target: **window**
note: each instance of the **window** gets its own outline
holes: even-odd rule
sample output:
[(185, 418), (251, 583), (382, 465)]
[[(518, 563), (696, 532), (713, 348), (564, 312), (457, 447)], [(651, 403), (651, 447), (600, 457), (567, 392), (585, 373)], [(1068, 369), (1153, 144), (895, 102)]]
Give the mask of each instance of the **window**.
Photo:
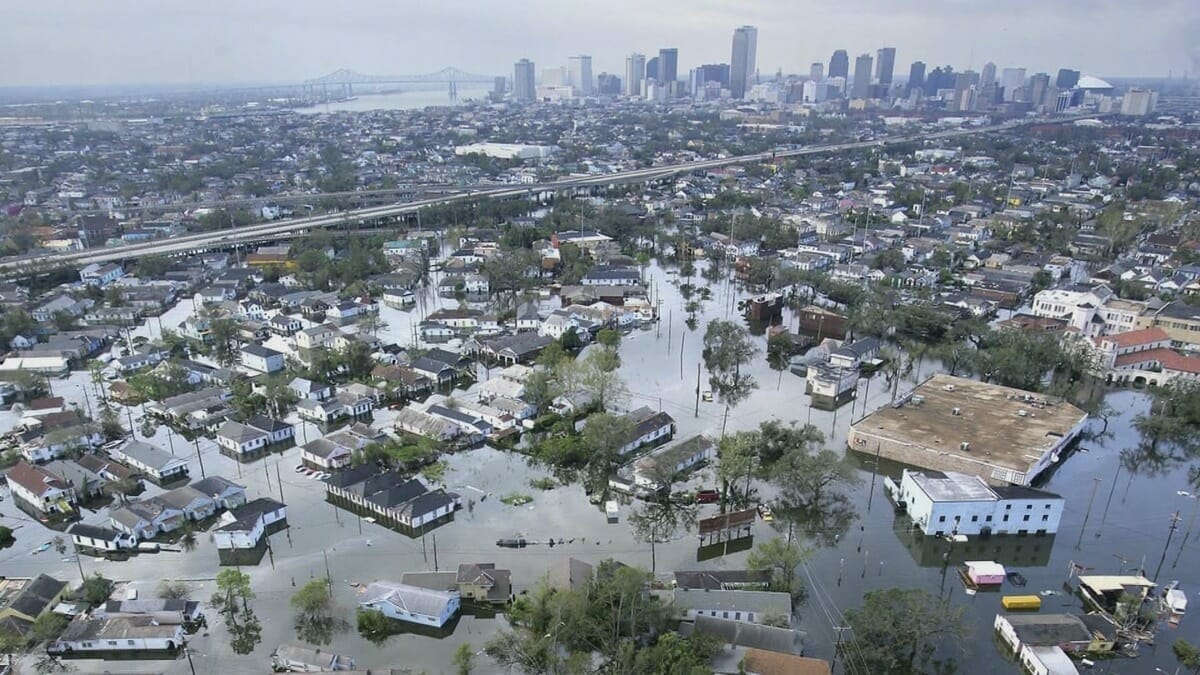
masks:
[(1028, 515), (1024, 515), (1023, 517), (1023, 521), (1026, 522), (1027, 522), (1030, 520), (1030, 516)]
[(1032, 504), (1027, 504), (1026, 507), (1027, 511), (1028, 510), (1032, 509)]
[(1048, 509), (1047, 510), (1051, 508), (1051, 504), (1047, 503), (1044, 505), (1044, 509)]
[(133, 640), (127, 640), (127, 645), (132, 646), (136, 645), (135, 644), (135, 641)]
[(1003, 518), (1003, 522), (1008, 522), (1009, 520), (1009, 515), (1004, 515)]
[(944, 522), (946, 521), (946, 517), (944, 515), (939, 517), (939, 521), (937, 522)]
[(990, 523), (993, 519), (993, 516), (989, 515), (985, 517), (985, 521)]
[(740, 621), (741, 619), (741, 612), (735, 612), (735, 614), (734, 619)]
[(729, 612), (725, 611), (723, 614), (722, 618), (727, 619), (729, 618)]
[(1005, 507), (1006, 510), (1011, 510), (1011, 504), (1006, 504)]
[(973, 515), (971, 518), (971, 522), (978, 522), (978, 517), (977, 515)]
[(1042, 518), (1042, 522), (1048, 522), (1048, 515), (1043, 515)]

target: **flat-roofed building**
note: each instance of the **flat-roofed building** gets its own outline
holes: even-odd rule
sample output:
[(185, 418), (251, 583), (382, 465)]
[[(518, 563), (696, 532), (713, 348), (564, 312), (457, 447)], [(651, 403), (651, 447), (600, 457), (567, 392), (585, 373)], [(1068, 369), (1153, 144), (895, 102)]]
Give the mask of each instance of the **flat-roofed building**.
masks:
[(917, 471), (904, 469), (899, 485), (885, 478), (885, 486), (896, 504), (908, 513), (914, 527), (927, 535), (942, 536), (949, 533), (965, 535), (998, 534), (1052, 534), (1057, 532), (1065, 503), (1059, 495), (1026, 487), (1012, 486), (990, 486), (980, 476), (955, 472)]

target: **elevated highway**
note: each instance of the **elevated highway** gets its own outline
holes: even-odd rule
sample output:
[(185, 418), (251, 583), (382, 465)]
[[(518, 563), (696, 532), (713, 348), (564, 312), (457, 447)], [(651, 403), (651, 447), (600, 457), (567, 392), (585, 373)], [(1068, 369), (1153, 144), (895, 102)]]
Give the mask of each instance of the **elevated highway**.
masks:
[[(1031, 124), (1046, 124), (1048, 120), (1015, 120), (995, 125), (955, 129), (866, 141), (848, 142), (681, 163), (592, 176), (574, 177), (534, 185), (484, 187), (407, 202), (352, 210), (336, 214), (280, 220), (230, 229), (187, 235), (117, 247), (13, 258), (0, 261), (0, 275), (10, 278), (42, 274), (64, 267), (81, 267), (89, 264), (121, 261), (154, 255), (180, 255), (268, 240), (283, 239), (312, 229), (356, 225), (366, 221), (407, 216), (429, 206), (488, 199), (515, 198), (636, 183), (646, 183), (692, 172), (737, 165), (868, 148), (1007, 130)], [(1078, 119), (1073, 117), (1048, 121), (1062, 123)]]

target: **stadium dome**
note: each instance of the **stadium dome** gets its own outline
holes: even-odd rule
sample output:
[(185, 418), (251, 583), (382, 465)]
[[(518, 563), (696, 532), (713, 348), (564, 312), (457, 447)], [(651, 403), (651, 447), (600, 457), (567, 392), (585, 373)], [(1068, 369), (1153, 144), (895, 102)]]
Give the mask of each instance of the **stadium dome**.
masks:
[(1080, 77), (1075, 88), (1086, 90), (1109, 90), (1114, 89), (1112, 85), (1104, 80), (1094, 76), (1087, 75)]

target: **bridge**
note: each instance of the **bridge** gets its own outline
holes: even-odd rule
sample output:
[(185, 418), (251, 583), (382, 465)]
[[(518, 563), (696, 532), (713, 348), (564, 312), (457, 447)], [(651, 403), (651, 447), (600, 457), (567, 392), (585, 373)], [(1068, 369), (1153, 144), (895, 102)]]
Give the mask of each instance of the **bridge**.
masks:
[(702, 171), (729, 166), (861, 149), (880, 148), (890, 145), (1009, 130), (1032, 124), (1073, 122), (1079, 116), (1053, 120), (1016, 120), (994, 125), (894, 137), (885, 139), (832, 144), (706, 160), (582, 177), (572, 177), (535, 185), (485, 187), (403, 203), (358, 209), (336, 214), (282, 220), (117, 247), (64, 253), (36, 255), (0, 261), (0, 275), (9, 278), (29, 277), (66, 267), (80, 267), (93, 263), (117, 262), (153, 255), (185, 255), (216, 249), (229, 248), (262, 241), (277, 241), (318, 228), (347, 227), (373, 221), (410, 216), (429, 206), (488, 199), (532, 198), (549, 194), (575, 193), (633, 183), (648, 183), (696, 171)]
[(366, 75), (347, 69), (340, 69), (321, 77), (303, 81), (303, 86), (314, 92), (319, 88), (324, 92), (340, 89), (344, 96), (352, 96), (354, 85), (417, 84), (448, 84), (451, 98), (457, 98), (457, 87), (463, 84), (492, 85), (498, 76), (473, 74), (454, 67), (447, 67), (435, 72), (415, 75)]

